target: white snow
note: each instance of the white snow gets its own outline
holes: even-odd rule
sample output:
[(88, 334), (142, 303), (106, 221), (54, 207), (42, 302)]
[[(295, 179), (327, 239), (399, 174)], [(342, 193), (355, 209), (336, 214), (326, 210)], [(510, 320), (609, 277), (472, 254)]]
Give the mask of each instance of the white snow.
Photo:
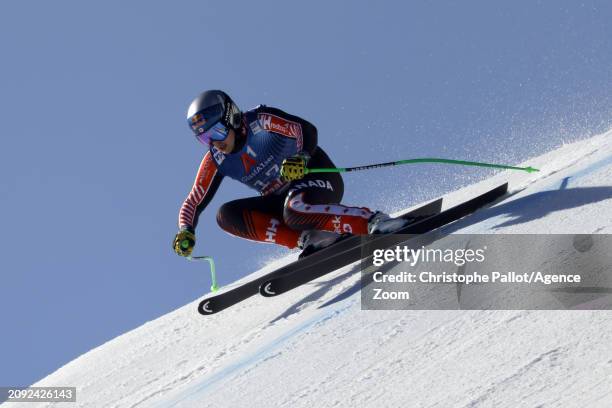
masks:
[[(217, 315), (203, 317), (196, 313), (197, 301), (123, 335), (79, 357), (34, 385), (39, 386), (77, 386), (77, 404), (27, 404), (31, 406), (128, 407), (370, 407), (548, 407), (612, 407), (612, 311), (361, 311), (360, 306), (358, 265), (354, 264), (272, 300), (256, 296)], [(558, 149), (524, 163), (542, 169), (539, 173), (504, 172), (444, 197), (446, 208), (508, 180), (515, 195), (487, 211), (489, 216), (462, 220), (450, 227), (453, 233), (612, 233), (612, 131)], [(295, 258), (294, 254), (278, 262), (283, 264)]]

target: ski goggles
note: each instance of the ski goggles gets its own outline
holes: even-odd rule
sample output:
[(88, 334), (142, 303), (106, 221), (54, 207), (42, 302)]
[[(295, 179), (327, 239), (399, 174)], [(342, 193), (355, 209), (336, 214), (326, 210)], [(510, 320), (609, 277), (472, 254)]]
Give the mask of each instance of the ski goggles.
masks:
[(196, 135), (196, 138), (202, 143), (209, 145), (214, 141), (224, 141), (227, 137), (229, 133), (229, 129), (224, 125), (220, 122), (216, 122), (210, 129)]
[(197, 139), (202, 143), (209, 145), (214, 141), (224, 141), (227, 137), (229, 133), (228, 127), (223, 124), (221, 119), (222, 119), (224, 109), (222, 104), (218, 104), (201, 111), (193, 115), (188, 121)]

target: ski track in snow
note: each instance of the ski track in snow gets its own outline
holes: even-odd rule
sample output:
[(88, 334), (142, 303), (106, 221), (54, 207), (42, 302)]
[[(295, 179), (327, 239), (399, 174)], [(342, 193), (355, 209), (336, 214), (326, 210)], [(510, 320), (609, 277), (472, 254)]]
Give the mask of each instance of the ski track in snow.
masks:
[[(156, 407), (239, 407), (268, 406), (291, 407), (332, 406), (506, 407), (525, 406), (612, 406), (612, 353), (609, 346), (612, 339), (612, 311), (361, 311), (359, 295), (359, 263), (346, 267), (277, 298), (254, 297), (219, 314), (203, 318), (196, 313), (197, 301), (117, 338), (76, 359), (34, 385), (43, 386), (77, 386), (77, 407)], [(444, 228), (447, 233), (610, 233), (612, 224), (612, 145), (611, 132), (562, 147), (526, 163), (542, 169), (540, 173), (528, 174), (504, 172), (445, 197), (445, 208), (509, 179), (512, 195), (495, 206)], [(72, 406), (76, 404), (28, 404), (28, 406)], [(276, 261), (277, 266), (291, 261), (295, 255)]]

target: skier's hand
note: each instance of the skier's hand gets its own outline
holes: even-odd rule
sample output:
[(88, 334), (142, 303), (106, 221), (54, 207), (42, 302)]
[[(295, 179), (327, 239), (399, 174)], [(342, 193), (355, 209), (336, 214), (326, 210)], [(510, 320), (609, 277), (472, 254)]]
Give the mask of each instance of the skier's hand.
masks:
[(192, 252), (195, 245), (195, 235), (188, 230), (180, 230), (176, 235), (173, 244), (174, 251), (179, 255), (185, 257), (190, 256)]
[(302, 155), (295, 155), (297, 156), (290, 157), (283, 160), (280, 171), (280, 176), (284, 181), (288, 182), (301, 179), (304, 177), (305, 173), (307, 158)]

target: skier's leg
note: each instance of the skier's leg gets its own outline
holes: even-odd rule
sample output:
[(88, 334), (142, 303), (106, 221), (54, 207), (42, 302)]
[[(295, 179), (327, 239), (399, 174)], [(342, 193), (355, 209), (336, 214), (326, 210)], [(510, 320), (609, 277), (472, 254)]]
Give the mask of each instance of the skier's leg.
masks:
[[(368, 233), (368, 221), (374, 213), (366, 207), (351, 207), (340, 204), (344, 190), (342, 178), (338, 173), (319, 173), (308, 175), (304, 178), (292, 183), (286, 197), (283, 214), (285, 223), (292, 229), (301, 230), (316, 230), (329, 231), (337, 233), (348, 233), (360, 235)], [(321, 149), (309, 161), (309, 166), (318, 167), (335, 167), (329, 158)]]
[(368, 234), (368, 221), (374, 212), (364, 207), (350, 207), (325, 200), (326, 195), (322, 190), (309, 188), (305, 191), (298, 191), (287, 196), (284, 214), (284, 218), (285, 222), (290, 228), (298, 230), (319, 230), (359, 235)]
[(300, 232), (290, 228), (283, 222), (283, 204), (284, 196), (280, 195), (259, 196), (231, 201), (222, 205), (217, 214), (217, 222), (222, 229), (231, 234), (239, 237), (255, 241), (275, 243), (291, 248), (296, 248), (300, 236)]

